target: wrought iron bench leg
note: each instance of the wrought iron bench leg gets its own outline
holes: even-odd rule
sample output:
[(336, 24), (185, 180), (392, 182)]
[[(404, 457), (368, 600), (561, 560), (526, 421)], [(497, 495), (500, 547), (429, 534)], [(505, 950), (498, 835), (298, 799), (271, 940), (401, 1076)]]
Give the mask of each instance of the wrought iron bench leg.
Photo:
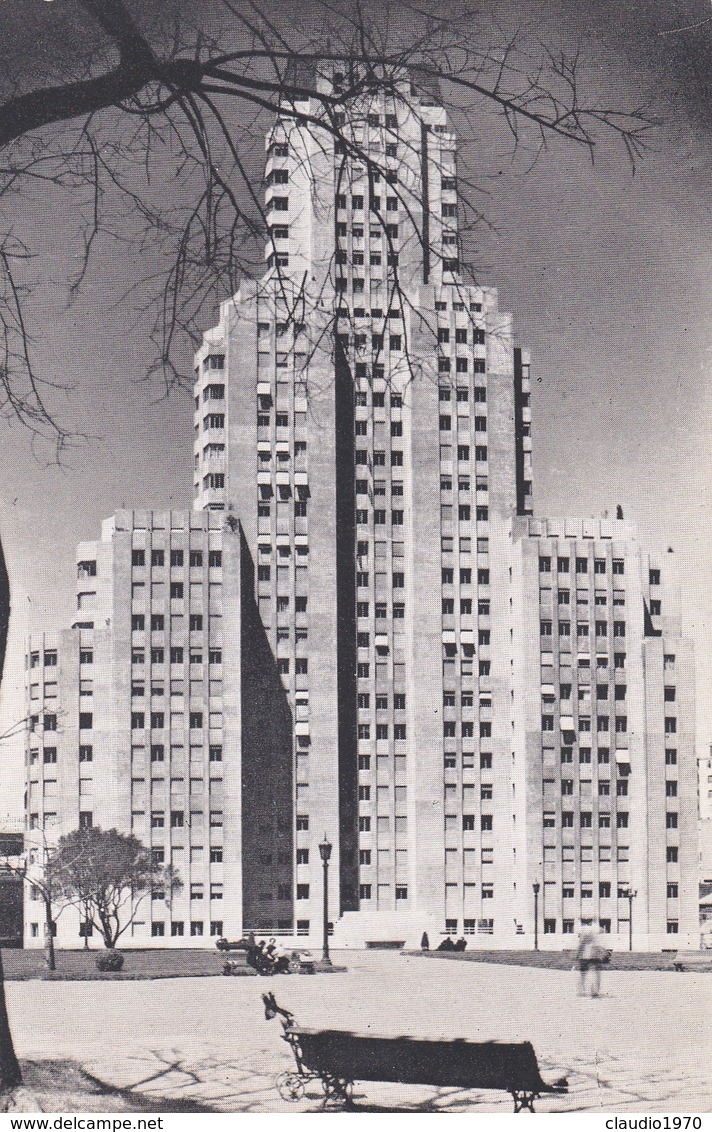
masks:
[(331, 1103), (349, 1109), (354, 1107), (352, 1098), (353, 1094), (353, 1082), (327, 1073), (321, 1073), (322, 1087), (325, 1095), (321, 1106), (323, 1111)]
[(514, 1112), (517, 1113), (526, 1110), (534, 1114), (534, 1101), (539, 1094), (523, 1090), (511, 1090), (511, 1094), (514, 1102)]

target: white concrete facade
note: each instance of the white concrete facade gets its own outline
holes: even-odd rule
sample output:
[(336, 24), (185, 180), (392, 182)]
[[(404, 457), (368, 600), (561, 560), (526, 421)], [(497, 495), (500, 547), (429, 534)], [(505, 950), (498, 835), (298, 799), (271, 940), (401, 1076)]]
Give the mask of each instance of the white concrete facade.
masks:
[[(531, 947), (535, 933), (533, 883), (540, 884), (537, 926), (540, 946), (567, 947), (583, 921), (595, 921), (616, 947), (628, 946), (628, 888), (632, 889), (635, 947), (695, 946), (696, 818), (692, 668), (662, 564), (650, 563), (623, 522), (534, 519), (529, 358), (514, 342), (511, 316), (499, 311), (496, 290), (460, 279), (455, 137), (442, 110), (402, 80), (390, 91), (369, 91), (343, 124), (346, 143), (296, 123), (287, 107), (267, 138), (267, 272), (226, 302), (195, 358), (194, 514), (118, 515), (99, 543), (80, 547), (79, 623), (57, 646), (71, 657), (60, 700), (94, 696), (94, 725), (107, 751), (102, 780), (92, 773), (93, 821), (131, 829), (185, 861), (190, 890), (164, 920), (162, 937), (147, 918), (135, 941), (205, 945), (217, 924), (230, 935), (249, 928), (319, 940), (322, 926), (321, 838), (332, 841), (329, 902), (335, 942), (346, 946), (391, 939), (418, 945), (422, 931), (467, 935), (471, 946)], [(190, 813), (189, 822), (164, 835), (153, 824), (153, 784), (139, 774), (141, 741), (129, 733), (139, 694), (127, 660), (142, 646), (129, 618), (144, 615), (144, 655), (154, 648), (221, 651), (222, 672), (163, 672), (163, 686), (202, 717), (200, 745), (176, 707), (176, 734), (154, 735), (144, 715), (143, 759), (155, 745), (171, 751), (162, 813)], [(64, 736), (56, 783), (39, 769), (42, 743), (29, 737), (29, 823), (65, 831), (81, 822), (90, 776), (81, 772), (81, 720), (56, 716)], [(209, 753), (222, 740), (222, 881), (209, 860), (193, 882), (194, 839), (193, 818), (218, 810)], [(206, 561), (185, 581), (165, 565), (131, 567), (127, 547), (150, 551), (200, 547), (222, 555), (220, 572)], [(182, 618), (203, 615), (200, 632), (174, 626), (172, 584), (184, 585)], [(222, 883), (222, 905), (198, 920), (190, 891), (215, 892)], [(30, 696), (46, 705), (49, 687), (30, 668)], [(193, 746), (197, 781), (212, 800), (192, 809)], [(92, 640), (95, 683), (79, 656)], [(186, 800), (173, 809), (182, 761)], [(169, 615), (170, 629), (150, 630), (151, 618)]]

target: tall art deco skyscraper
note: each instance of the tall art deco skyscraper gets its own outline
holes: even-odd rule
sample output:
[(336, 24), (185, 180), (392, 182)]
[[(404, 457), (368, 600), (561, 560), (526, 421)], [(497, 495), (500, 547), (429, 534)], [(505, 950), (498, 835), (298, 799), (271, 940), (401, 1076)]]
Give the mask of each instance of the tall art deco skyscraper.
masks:
[[(643, 653), (663, 631), (643, 616), (650, 578), (623, 523), (533, 524), (529, 366), (492, 289), (466, 286), (459, 279), (455, 140), (444, 110), (403, 83), (397, 97), (374, 92), (344, 122), (346, 143), (330, 145), (284, 115), (267, 140), (268, 274), (240, 290), (199, 352), (196, 409), (196, 506), (232, 509), (241, 519), (260, 618), (278, 664), (294, 723), (296, 918), (312, 925), (319, 914), (317, 842), (325, 830), (338, 845), (336, 907), (346, 914), (336, 937), (415, 933), (417, 923), (506, 937), (532, 929), (532, 884), (541, 883), (541, 927), (558, 936), (589, 917), (623, 934), (631, 903), (617, 894), (637, 881), (640, 930), (665, 935), (680, 928), (678, 845), (659, 866), (657, 924), (646, 918), (647, 886), (625, 856), (660, 854), (659, 816), (650, 828), (651, 789), (677, 790), (678, 775), (648, 741), (653, 719), (641, 685), (654, 674)], [(551, 591), (539, 590), (539, 565), (554, 538), (557, 562), (569, 558), (576, 585), (557, 590), (556, 602), (569, 601), (572, 619), (557, 621), (557, 656), (546, 641)], [(685, 702), (682, 792), (693, 806), (688, 760), (693, 728), (691, 706)], [(689, 687), (689, 659), (683, 645), (675, 649), (678, 680)], [(668, 695), (657, 672), (653, 697)], [(614, 638), (629, 626), (626, 650)], [(596, 735), (587, 755), (584, 727)]]
[[(633, 912), (636, 947), (679, 945), (695, 932), (696, 805), (691, 657), (659, 564), (646, 558), (623, 520), (546, 520), (533, 518), (529, 363), (492, 288), (465, 284), (460, 277), (455, 138), (443, 109), (404, 77), (394, 87), (370, 91), (335, 122), (342, 138), (300, 123), (287, 106), (267, 136), (267, 271), (224, 304), (195, 359), (195, 511), (211, 515), (120, 515), (103, 540), (117, 545), (118, 531), (180, 562), (200, 543), (206, 558), (190, 557), (189, 609), (171, 610), (162, 639), (143, 643), (191, 665), (164, 673), (189, 701), (190, 723), (177, 711), (182, 737), (145, 735), (133, 748), (159, 749), (217, 784), (211, 752), (220, 750), (219, 802), (162, 802), (160, 812), (191, 816), (170, 832), (177, 849), (219, 811), (222, 914), (209, 919), (230, 935), (250, 928), (319, 937), (323, 878), (318, 842), (331, 840), (330, 902), (336, 944), (420, 939), (420, 933), (463, 932), (477, 942), (530, 946), (535, 930), (554, 947), (589, 920), (626, 946)], [(138, 792), (118, 797), (111, 821), (130, 828), (143, 813), (147, 838), (165, 840), (146, 783), (134, 774)], [(116, 549), (98, 555), (115, 596), (110, 635), (117, 674), (122, 650), (117, 597), (140, 578), (118, 573)], [(197, 661), (219, 656), (220, 671), (197, 672)], [(339, 90), (343, 75), (318, 79), (324, 92)], [(193, 904), (171, 922), (198, 924)], [(317, 118), (323, 111), (317, 98), (298, 107)], [(66, 758), (82, 748), (69, 728)], [(207, 872), (194, 882), (210, 890), (218, 880)], [(66, 802), (64, 824), (71, 828), (75, 802)], [(213, 574), (199, 573), (212, 547)], [(164, 938), (146, 922), (146, 939)], [(165, 780), (185, 782), (167, 766)]]

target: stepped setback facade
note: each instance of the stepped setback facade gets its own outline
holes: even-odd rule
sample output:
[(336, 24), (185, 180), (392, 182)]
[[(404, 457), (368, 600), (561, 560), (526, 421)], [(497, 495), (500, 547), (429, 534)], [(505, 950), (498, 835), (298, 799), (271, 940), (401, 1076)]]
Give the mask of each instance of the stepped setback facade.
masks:
[[(326, 834), (333, 846), (329, 876), (335, 946), (464, 933), (472, 946), (568, 946), (583, 922), (593, 922), (619, 947), (638, 948), (696, 945), (697, 848), (692, 658), (664, 565), (647, 557), (624, 521), (534, 518), (529, 357), (514, 341), (510, 315), (500, 312), (495, 289), (464, 283), (460, 273), (455, 138), (443, 109), (402, 79), (390, 89), (370, 91), (339, 125), (343, 141), (298, 122), (287, 106), (267, 137), (266, 272), (227, 301), (195, 357), (194, 511), (120, 512), (105, 524), (101, 541), (80, 547), (77, 622), (56, 638), (34, 641), (29, 654), (28, 823), (38, 869), (46, 842), (84, 822), (132, 831), (182, 874), (183, 888), (171, 901), (148, 899), (131, 932), (132, 945), (203, 945), (250, 930), (318, 940), (321, 936), (323, 870), (318, 846)], [(75, 947), (82, 924), (70, 909), (59, 921), (60, 943)], [(29, 915), (26, 942), (40, 941), (42, 925)], [(299, 109), (323, 114), (318, 100)]]

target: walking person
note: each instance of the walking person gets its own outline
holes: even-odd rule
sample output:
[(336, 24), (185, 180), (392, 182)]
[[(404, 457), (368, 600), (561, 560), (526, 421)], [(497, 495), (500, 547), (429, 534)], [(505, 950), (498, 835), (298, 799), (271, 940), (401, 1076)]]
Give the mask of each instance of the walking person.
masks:
[(576, 967), (579, 973), (578, 994), (582, 996), (598, 997), (600, 990), (600, 971), (602, 960), (602, 950), (598, 944), (597, 936), (591, 926), (583, 927), (579, 937), (579, 941), (576, 956)]

